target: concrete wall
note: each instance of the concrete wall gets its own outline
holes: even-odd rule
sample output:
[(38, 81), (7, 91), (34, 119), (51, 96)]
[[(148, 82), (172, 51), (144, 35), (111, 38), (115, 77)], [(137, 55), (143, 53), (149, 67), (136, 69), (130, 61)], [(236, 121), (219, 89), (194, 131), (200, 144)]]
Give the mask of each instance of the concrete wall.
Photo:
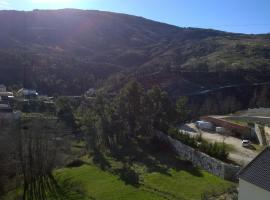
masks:
[(261, 127), (257, 124), (256, 123), (254, 129), (258, 139), (260, 145), (264, 146), (265, 144), (266, 146), (266, 139), (264, 130), (262, 130), (260, 129), (264, 127)]
[(265, 126), (264, 129), (266, 140), (267, 145), (270, 145), (270, 127), (269, 126)]
[(238, 200), (269, 200), (270, 198), (270, 192), (263, 189), (246, 181), (242, 179), (239, 179), (239, 191)]
[(170, 137), (161, 132), (157, 132), (157, 137), (163, 142), (165, 142), (169, 144), (175, 151), (180, 157), (181, 159), (190, 161), (192, 162), (194, 166), (199, 167), (211, 173), (224, 179), (231, 180), (237, 180), (237, 173), (240, 171), (241, 167), (230, 164), (225, 163), (207, 155), (193, 148), (182, 143), (181, 142)]

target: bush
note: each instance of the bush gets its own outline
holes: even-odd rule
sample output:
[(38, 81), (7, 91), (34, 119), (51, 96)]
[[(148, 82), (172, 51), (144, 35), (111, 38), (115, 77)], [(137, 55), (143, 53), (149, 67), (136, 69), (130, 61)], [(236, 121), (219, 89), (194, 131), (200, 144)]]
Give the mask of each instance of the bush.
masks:
[(139, 186), (139, 175), (133, 170), (129, 167), (125, 166), (123, 168), (118, 171), (120, 179), (126, 183), (126, 184), (131, 185), (136, 187)]
[(178, 131), (176, 128), (170, 128), (168, 132), (171, 137), (180, 141), (185, 144), (194, 148), (198, 148), (198, 143), (195, 137), (191, 137), (190, 135), (186, 134), (183, 133)]

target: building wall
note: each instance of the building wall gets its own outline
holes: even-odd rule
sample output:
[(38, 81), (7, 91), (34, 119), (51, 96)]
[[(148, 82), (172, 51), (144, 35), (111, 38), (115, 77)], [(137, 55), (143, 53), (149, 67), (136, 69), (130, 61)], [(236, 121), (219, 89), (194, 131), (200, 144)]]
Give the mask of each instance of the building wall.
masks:
[(255, 125), (254, 130), (256, 134), (260, 145), (264, 146), (265, 144), (266, 146), (266, 136), (265, 138), (264, 130), (261, 130), (261, 129), (260, 125), (256, 124)]
[(223, 119), (216, 118), (211, 116), (204, 116), (200, 119), (206, 121), (211, 122), (216, 126), (224, 127), (225, 129), (229, 130), (233, 133), (236, 133), (242, 136), (250, 136), (251, 132), (251, 129), (248, 127), (237, 124), (227, 121)]
[(269, 126), (265, 126), (264, 129), (266, 140), (267, 145), (270, 145), (270, 127)]
[(270, 200), (270, 192), (263, 189), (244, 180), (240, 179), (239, 180), (239, 191), (238, 200)]

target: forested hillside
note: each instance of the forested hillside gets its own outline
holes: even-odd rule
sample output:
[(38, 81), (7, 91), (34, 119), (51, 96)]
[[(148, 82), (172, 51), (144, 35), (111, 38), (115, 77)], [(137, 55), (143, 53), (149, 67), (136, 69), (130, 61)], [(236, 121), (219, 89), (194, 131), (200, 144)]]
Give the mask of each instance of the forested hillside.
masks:
[(178, 95), (220, 86), (235, 84), (246, 84), (270, 81), (270, 35), (251, 35), (235, 34), (212, 30), (189, 28), (181, 28), (133, 16), (108, 12), (65, 9), (63, 10), (37, 10), (29, 12), (15, 11), (0, 11), (0, 82), (10, 86), (17, 85), (38, 89), (41, 93), (54, 94), (80, 95), (89, 88), (103, 87), (109, 90), (117, 89), (129, 80), (135, 78), (147, 87), (158, 83), (171, 94)]

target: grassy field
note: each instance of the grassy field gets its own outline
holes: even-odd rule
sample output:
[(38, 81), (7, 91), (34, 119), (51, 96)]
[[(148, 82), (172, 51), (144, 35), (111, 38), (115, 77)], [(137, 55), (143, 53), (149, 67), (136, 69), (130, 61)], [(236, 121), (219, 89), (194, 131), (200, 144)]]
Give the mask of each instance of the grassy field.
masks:
[(162, 200), (166, 199), (193, 200), (198, 200), (201, 198), (201, 194), (206, 191), (212, 191), (221, 192), (225, 189), (231, 186), (231, 183), (223, 180), (210, 174), (200, 170), (196, 170), (188, 171), (182, 170), (168, 169), (167, 172), (158, 172), (142, 173), (140, 179), (142, 179), (140, 185), (136, 186), (127, 184), (116, 175), (107, 171), (103, 171), (94, 165), (85, 164), (75, 168), (67, 168), (56, 171), (56, 177), (62, 188), (65, 188), (65, 199), (73, 199), (84, 200), (88, 199), (105, 200), (118, 200), (122, 199), (135, 200)]
[[(57, 181), (58, 187), (56, 195), (48, 199), (50, 200), (107, 200), (200, 200), (203, 193), (208, 192), (222, 193), (234, 184), (194, 167), (190, 163), (181, 160), (169, 150), (163, 149), (158, 150), (149, 143), (145, 143), (141, 141), (135, 145), (127, 145), (119, 159), (102, 154), (94, 155), (84, 155), (71, 164), (67, 165), (67, 167), (55, 170), (54, 175)], [(73, 143), (73, 148), (75, 154), (81, 155), (80, 149), (83, 150), (85, 145), (84, 142)], [(14, 200), (14, 192), (10, 192), (4, 200)]]

